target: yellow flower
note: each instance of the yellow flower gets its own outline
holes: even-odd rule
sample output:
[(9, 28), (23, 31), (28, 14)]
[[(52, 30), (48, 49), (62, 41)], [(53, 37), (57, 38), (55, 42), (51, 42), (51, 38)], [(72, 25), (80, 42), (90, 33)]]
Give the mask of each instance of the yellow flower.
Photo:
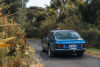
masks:
[(84, 1), (82, 0), (77, 0), (78, 4), (83, 5), (84, 3)]
[(30, 46), (26, 47), (29, 49), (30, 49)]
[(71, 4), (68, 4), (68, 8), (70, 9), (71, 8)]
[(1, 11), (3, 9), (1, 8), (0, 8)]
[(28, 55), (29, 54), (26, 50), (25, 54)]
[(55, 12), (53, 11), (55, 10), (50, 8), (49, 10), (51, 13)]
[(33, 49), (32, 51), (33, 55), (35, 52)]

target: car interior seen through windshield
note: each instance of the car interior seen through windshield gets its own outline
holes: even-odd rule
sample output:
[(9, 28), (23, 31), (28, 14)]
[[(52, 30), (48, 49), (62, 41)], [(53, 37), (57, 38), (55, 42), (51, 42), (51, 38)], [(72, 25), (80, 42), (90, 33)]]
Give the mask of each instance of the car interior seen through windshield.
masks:
[(57, 32), (55, 33), (56, 37), (56, 39), (61, 40), (73, 40), (78, 39), (82, 39), (80, 36), (77, 32), (69, 31), (65, 32), (67, 31), (63, 31), (61, 32)]

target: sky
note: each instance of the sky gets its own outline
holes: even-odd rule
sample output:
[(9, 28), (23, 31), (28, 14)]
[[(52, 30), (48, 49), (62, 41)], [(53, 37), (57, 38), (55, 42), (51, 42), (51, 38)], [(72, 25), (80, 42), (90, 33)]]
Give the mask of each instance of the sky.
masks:
[(25, 5), (28, 7), (32, 6), (36, 6), (45, 8), (46, 7), (45, 4), (48, 5), (50, 5), (50, 1), (52, 0), (29, 0), (29, 2)]

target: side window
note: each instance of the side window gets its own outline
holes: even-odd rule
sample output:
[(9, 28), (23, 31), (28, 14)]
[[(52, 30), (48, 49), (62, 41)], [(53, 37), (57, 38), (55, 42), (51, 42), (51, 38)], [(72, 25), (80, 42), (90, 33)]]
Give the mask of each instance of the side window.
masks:
[(48, 39), (50, 40), (54, 40), (54, 36), (52, 32), (50, 34), (49, 32)]

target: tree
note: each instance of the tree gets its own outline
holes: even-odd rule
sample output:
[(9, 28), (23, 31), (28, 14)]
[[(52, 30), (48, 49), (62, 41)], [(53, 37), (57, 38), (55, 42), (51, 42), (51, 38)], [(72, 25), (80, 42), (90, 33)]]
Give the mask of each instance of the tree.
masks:
[[(44, 8), (36, 7), (29, 7), (31, 8), (27, 8), (26, 14), (25, 14), (27, 18), (26, 19), (26, 23), (24, 23), (25, 30), (27, 34), (27, 37), (34, 37), (39, 36), (37, 37), (41, 36), (39, 34), (39, 28), (41, 25), (41, 23), (44, 19), (45, 21), (45, 19), (47, 15), (47, 14)], [(29, 26), (31, 28), (26, 27)]]
[[(26, 2), (28, 2), (28, 0), (0, 0), (0, 6), (2, 8), (3, 6), (2, 13), (3, 13), (3, 16), (7, 16), (7, 15), (10, 15), (8, 18), (14, 18), (15, 21), (18, 22), (18, 20), (19, 18), (18, 18), (20, 16), (21, 11), (23, 5), (23, 7), (26, 8)], [(11, 13), (12, 15), (10, 15)], [(22, 3), (24, 3), (22, 4)], [(23, 1), (23, 2), (22, 2)]]
[(100, 11), (100, 1), (98, 0), (92, 0), (90, 1), (84, 5), (80, 6), (80, 11), (82, 15), (83, 21), (87, 23), (98, 25), (99, 21), (98, 23), (97, 17), (99, 20), (100, 15), (98, 14)]

